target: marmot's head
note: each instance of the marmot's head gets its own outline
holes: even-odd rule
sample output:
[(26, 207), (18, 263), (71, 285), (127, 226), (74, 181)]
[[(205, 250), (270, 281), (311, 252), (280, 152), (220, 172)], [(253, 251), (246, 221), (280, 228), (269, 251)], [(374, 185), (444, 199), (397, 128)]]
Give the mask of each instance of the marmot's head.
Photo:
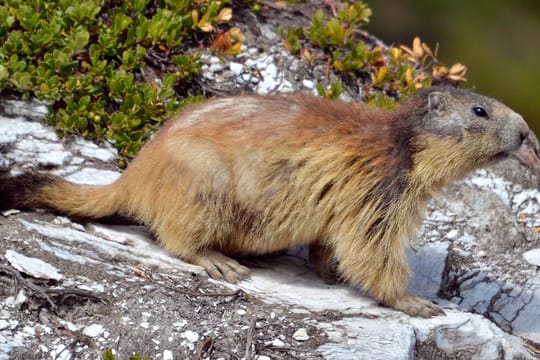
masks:
[(403, 111), (406, 119), (408, 113), (414, 121), (415, 133), (413, 163), (413, 172), (420, 184), (444, 184), (463, 176), (472, 170), (508, 156), (513, 155), (540, 176), (540, 153), (537, 139), (521, 116), (497, 100), (468, 91), (444, 86), (446, 87), (434, 87), (420, 91), (399, 111)]
[(537, 148), (537, 140), (522, 117), (517, 113), (497, 100), (465, 90), (449, 87), (434, 87), (424, 90), (418, 95), (423, 103), (423, 117), (421, 121), (421, 128), (434, 136), (443, 138), (448, 137), (459, 143), (465, 143), (478, 157), (479, 163), (496, 159), (513, 154), (525, 143)]
[(468, 91), (449, 87), (433, 87), (425, 92), (427, 111), (423, 119), (422, 127), (436, 135), (458, 137), (461, 141), (474, 140), (487, 153), (491, 156), (498, 157), (502, 155), (508, 155), (517, 150), (529, 135), (530, 131), (528, 125), (520, 115), (497, 100)]

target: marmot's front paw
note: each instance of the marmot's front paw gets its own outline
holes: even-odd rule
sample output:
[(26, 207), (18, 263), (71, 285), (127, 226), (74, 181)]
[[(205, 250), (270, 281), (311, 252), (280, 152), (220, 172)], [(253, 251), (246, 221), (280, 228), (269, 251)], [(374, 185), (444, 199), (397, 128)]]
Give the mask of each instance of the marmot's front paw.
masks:
[(208, 251), (203, 254), (194, 257), (189, 261), (204, 268), (211, 278), (218, 280), (225, 280), (232, 283), (236, 283), (249, 276), (250, 269), (240, 264), (235, 260), (224, 255), (216, 251)]
[(428, 318), (435, 316), (442, 315), (446, 315), (444, 311), (436, 304), (426, 299), (419, 297), (409, 295), (405, 295), (397, 300), (391, 304), (383, 304), (392, 308), (403, 312), (411, 316), (417, 317)]

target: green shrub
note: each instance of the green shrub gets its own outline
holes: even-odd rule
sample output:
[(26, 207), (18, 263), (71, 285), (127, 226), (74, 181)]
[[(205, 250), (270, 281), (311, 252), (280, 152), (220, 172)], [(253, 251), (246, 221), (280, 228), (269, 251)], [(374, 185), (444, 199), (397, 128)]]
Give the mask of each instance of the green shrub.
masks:
[(144, 0), (109, 1), (93, 0), (74, 1), (68, 0), (6, 0), (0, 8), (0, 90), (16, 92), (25, 97), (34, 96), (49, 103), (52, 110), (48, 120), (55, 125), (60, 134), (73, 133), (101, 141), (107, 139), (117, 147), (124, 158), (133, 157), (145, 141), (160, 124), (184, 106), (199, 99), (195, 96), (179, 97), (175, 89), (189, 83), (190, 79), (199, 73), (200, 64), (197, 54), (182, 54), (183, 45), (192, 40), (194, 33), (206, 34), (215, 31), (218, 24), (228, 22), (232, 11), (225, 7), (226, 1)]

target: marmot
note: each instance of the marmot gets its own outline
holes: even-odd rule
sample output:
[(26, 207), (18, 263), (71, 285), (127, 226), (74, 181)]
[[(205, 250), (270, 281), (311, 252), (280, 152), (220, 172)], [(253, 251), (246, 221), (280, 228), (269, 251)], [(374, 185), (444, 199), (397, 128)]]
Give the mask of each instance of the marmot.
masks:
[(406, 242), (415, 236), (428, 200), (444, 186), (474, 169), (510, 155), (527, 142), (532, 144), (536, 140), (522, 117), (498, 101), (472, 92), (451, 87), (433, 87), (419, 92), (397, 110), (379, 110), (366, 105), (324, 99), (304, 94), (263, 96), (250, 95), (215, 99), (190, 107), (168, 122), (145, 146), (116, 182), (103, 186), (76, 185), (56, 176), (35, 172), (0, 179), (0, 209), (17, 208), (21, 209), (48, 208), (76, 217), (99, 218), (118, 213), (127, 215), (149, 226), (166, 249), (193, 264), (202, 266), (212, 278), (235, 282), (245, 277), (250, 270), (229, 257), (270, 253), (300, 244), (309, 244), (317, 271), (331, 282), (334, 258), (340, 279), (367, 290), (380, 303), (413, 316), (429, 317), (442, 313), (441, 309), (430, 301), (408, 294), (406, 290), (410, 272), (405, 255)]

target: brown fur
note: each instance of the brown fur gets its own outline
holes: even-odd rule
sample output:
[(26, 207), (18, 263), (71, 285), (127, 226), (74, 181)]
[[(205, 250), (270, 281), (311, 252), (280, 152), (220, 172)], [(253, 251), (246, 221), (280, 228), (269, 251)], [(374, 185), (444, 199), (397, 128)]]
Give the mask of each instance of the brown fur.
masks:
[[(301, 244), (311, 244), (311, 258), (326, 281), (332, 281), (333, 271), (331, 265), (337, 260), (337, 271), (345, 281), (366, 289), (381, 303), (412, 315), (431, 316), (441, 312), (437, 305), (405, 293), (410, 272), (405, 256), (405, 243), (415, 235), (427, 200), (448, 183), (475, 168), (484, 165), (516, 150), (527, 136), (528, 128), (521, 117), (497, 101), (467, 91), (448, 88), (433, 88), (422, 92), (395, 111), (376, 110), (361, 104), (351, 104), (303, 95), (277, 96), (245, 96), (213, 100), (188, 109), (169, 122), (142, 150), (116, 183), (106, 186), (82, 186), (48, 176), (46, 181), (27, 186), (16, 200), (0, 188), (0, 195), (11, 206), (52, 208), (74, 216), (99, 217), (118, 212), (129, 215), (150, 226), (166, 249), (189, 262), (203, 266), (212, 277), (235, 282), (247, 274), (248, 269), (224, 255), (264, 254)], [(488, 111), (488, 119), (473, 114), (472, 107), (481, 105)], [(17, 182), (14, 178), (0, 183)], [(26, 184), (33, 175), (26, 175)]]

